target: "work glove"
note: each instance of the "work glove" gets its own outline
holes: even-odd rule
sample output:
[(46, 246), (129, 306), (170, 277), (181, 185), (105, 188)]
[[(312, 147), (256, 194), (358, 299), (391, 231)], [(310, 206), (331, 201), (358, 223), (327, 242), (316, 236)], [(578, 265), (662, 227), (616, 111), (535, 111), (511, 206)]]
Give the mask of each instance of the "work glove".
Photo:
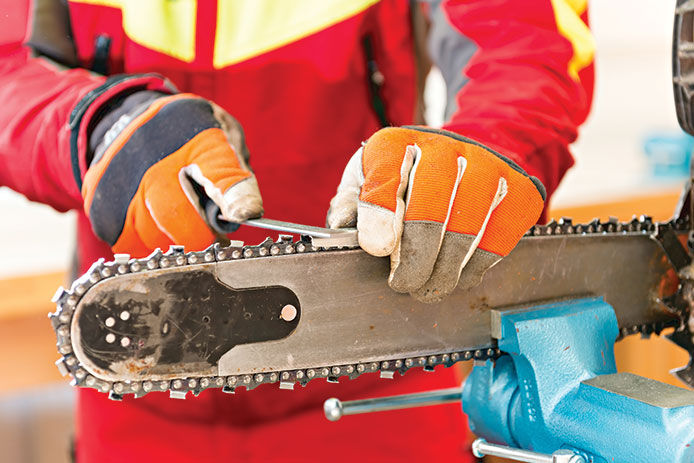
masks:
[(96, 235), (111, 246), (114, 251), (142, 257), (157, 248), (167, 249), (170, 244), (181, 244), (193, 249), (203, 249), (216, 239), (205, 218), (204, 205), (212, 200), (225, 220), (237, 223), (263, 214), (262, 201), (255, 177), (247, 165), (247, 151), (241, 126), (228, 113), (213, 103), (191, 94), (168, 95), (151, 91), (140, 91), (129, 96), (99, 122), (88, 139), (93, 156), (83, 180), (82, 192), (85, 210)]
[(514, 162), (475, 141), (450, 132), (422, 127), (384, 128), (377, 132), (357, 150), (346, 166), (336, 196), (332, 199), (327, 221), (330, 228), (357, 227), (360, 246), (368, 253), (377, 256), (390, 256), (391, 268), (388, 283), (395, 291), (409, 293), (423, 302), (437, 302), (458, 287), (466, 289), (479, 283), (484, 272), (512, 250), (526, 231), (538, 220), (543, 209), (545, 190), (539, 179), (530, 176)]

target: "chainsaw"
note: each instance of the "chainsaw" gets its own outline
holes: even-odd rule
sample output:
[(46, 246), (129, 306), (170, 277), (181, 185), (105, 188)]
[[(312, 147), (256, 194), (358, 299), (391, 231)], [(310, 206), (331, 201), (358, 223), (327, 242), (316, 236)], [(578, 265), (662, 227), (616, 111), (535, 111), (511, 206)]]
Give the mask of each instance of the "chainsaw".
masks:
[[(254, 247), (231, 241), (229, 246), (214, 245), (205, 250), (189, 252), (178, 246), (139, 259), (120, 254), (110, 261), (99, 260), (67, 289), (59, 289), (54, 298), (58, 310), (50, 315), (61, 357), (56, 363), (62, 374), (70, 375), (74, 386), (98, 389), (116, 400), (129, 393), (138, 398), (152, 391), (168, 391), (175, 399), (216, 387), (232, 393), (239, 386), (249, 390), (266, 383), (277, 383), (286, 390), (322, 377), (332, 382), (374, 372), (387, 379), (413, 368), (449, 367), (461, 361), (495, 358), (500, 352), (490, 327), (491, 314), (506, 307), (584, 296), (601, 296), (615, 309), (621, 336), (660, 334), (665, 328), (674, 328), (673, 339), (692, 351), (688, 304), (683, 299), (682, 271), (691, 261), (684, 247), (690, 227), (687, 216), (659, 224), (644, 216), (625, 223), (613, 219), (578, 225), (566, 218), (531, 228), (507, 257), (488, 271), (479, 285), (470, 290), (458, 290), (438, 304), (424, 304), (387, 286), (389, 260), (371, 256), (358, 248), (355, 229), (334, 230), (260, 219), (248, 223), (281, 231), (278, 241), (269, 239)], [(694, 387), (692, 364), (678, 372), (679, 377)]]

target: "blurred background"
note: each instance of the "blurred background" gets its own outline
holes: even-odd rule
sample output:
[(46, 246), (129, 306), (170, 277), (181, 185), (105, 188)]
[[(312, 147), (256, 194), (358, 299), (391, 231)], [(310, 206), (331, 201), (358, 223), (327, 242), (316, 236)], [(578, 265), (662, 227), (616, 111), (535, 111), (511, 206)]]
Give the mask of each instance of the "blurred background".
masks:
[[(657, 219), (667, 219), (671, 214), (688, 170), (689, 157), (694, 143), (678, 127), (673, 103), (671, 79), (671, 41), (674, 0), (612, 0), (590, 4), (590, 17), (597, 45), (595, 97), (592, 112), (573, 148), (576, 163), (563, 181), (551, 204), (553, 217), (572, 216), (576, 222), (612, 215), (624, 220), (635, 214), (648, 214)], [(53, 309), (49, 298), (64, 281), (74, 243), (74, 217), (72, 213), (60, 214), (46, 206), (30, 202), (6, 188), (0, 188), (0, 353), (0, 447), (3, 461), (29, 463), (68, 461), (68, 447), (72, 430), (73, 393), (52, 363), (57, 357), (54, 337), (46, 316)], [(682, 365), (687, 357), (661, 340), (644, 341), (629, 338), (617, 345), (620, 369), (676, 384), (667, 373), (670, 368)], [(429, 76), (427, 92), (428, 119), (432, 125), (441, 125), (445, 92), (440, 74), (435, 71)]]

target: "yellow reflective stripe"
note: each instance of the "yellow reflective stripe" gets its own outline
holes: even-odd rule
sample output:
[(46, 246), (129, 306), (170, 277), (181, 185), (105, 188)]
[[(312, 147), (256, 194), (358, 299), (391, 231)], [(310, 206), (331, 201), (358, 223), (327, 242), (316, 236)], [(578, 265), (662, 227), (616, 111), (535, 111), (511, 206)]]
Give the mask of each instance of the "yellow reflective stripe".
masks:
[(105, 6), (115, 8), (121, 8), (121, 0), (69, 0), (70, 4), (71, 3), (92, 4), (93, 5)]
[(192, 62), (195, 56), (195, 45), (197, 0), (123, 0), (123, 23), (126, 34), (134, 41), (142, 45), (186, 62)]
[(122, 10), (124, 32), (131, 40), (145, 47), (187, 62), (192, 62), (195, 57), (195, 45), (196, 23), (197, 0), (72, 0), (72, 2), (114, 7)]
[(551, 0), (559, 33), (571, 42), (574, 54), (568, 64), (568, 73), (575, 80), (579, 81), (578, 72), (592, 63), (594, 57), (595, 47), (594, 39), (590, 30), (580, 17), (585, 11), (587, 7), (587, 0)]
[(587, 7), (587, 0), (566, 0), (566, 2), (577, 15), (582, 15), (585, 11)]
[(242, 61), (293, 42), (364, 11), (380, 0), (296, 0), (292, 1), (276, 0), (218, 0), (218, 7), (213, 67), (220, 68)]

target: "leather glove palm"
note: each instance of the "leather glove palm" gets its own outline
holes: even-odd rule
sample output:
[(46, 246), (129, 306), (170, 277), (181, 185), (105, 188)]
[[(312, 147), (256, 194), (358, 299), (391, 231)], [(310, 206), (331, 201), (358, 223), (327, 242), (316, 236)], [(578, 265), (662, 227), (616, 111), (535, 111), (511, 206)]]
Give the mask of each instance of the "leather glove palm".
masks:
[(98, 237), (110, 244), (114, 252), (125, 252), (138, 256), (146, 255), (156, 248), (165, 248), (172, 244), (182, 244), (193, 249), (201, 249), (212, 243), (215, 237), (203, 218), (201, 196), (207, 196), (219, 207), (224, 218), (230, 221), (239, 222), (262, 215), (262, 201), (255, 177), (248, 167), (243, 135), (240, 125), (229, 114), (213, 103), (191, 94), (166, 96), (153, 92), (140, 92), (128, 97), (118, 110), (103, 119), (94, 132), (94, 156), (83, 182), (84, 208)]
[(421, 127), (384, 128), (372, 136), (353, 156), (346, 167), (336, 196), (332, 199), (327, 221), (331, 228), (357, 226), (360, 246), (368, 253), (378, 256), (391, 256), (389, 283), (394, 290), (409, 293), (426, 302), (438, 301), (458, 287), (468, 288), (479, 283), (484, 272), (512, 250), (528, 228), (536, 222), (543, 209), (545, 191), (538, 179), (531, 177), (512, 161), (474, 141), (453, 133)]

